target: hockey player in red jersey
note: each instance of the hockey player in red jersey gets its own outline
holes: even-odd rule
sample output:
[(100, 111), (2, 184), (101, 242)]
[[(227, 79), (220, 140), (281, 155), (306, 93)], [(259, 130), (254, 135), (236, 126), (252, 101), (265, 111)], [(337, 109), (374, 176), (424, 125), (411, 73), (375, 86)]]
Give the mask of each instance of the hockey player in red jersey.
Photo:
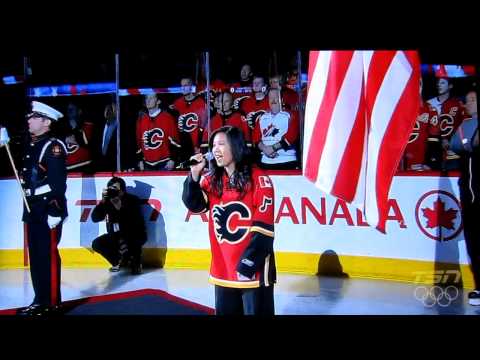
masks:
[(422, 99), (422, 81), (420, 81), (420, 109), (415, 124), (404, 152), (404, 169), (418, 171), (430, 170), (430, 168), (427, 164), (431, 162), (427, 157), (427, 143), (434, 141), (438, 141), (438, 139), (429, 137), (431, 129), (430, 120), (435, 122), (438, 115), (435, 109)]
[(60, 138), (64, 141), (67, 151), (66, 163), (68, 171), (83, 171), (87, 172), (91, 171), (92, 156), (91, 153), (91, 145), (94, 127), (93, 123), (83, 119), (83, 110), (76, 104), (70, 102), (67, 107), (66, 121), (62, 122), (58, 122), (58, 126), (56, 126), (55, 130)]
[(432, 136), (439, 135), (441, 140), (441, 144), (444, 152), (443, 157), (443, 163), (440, 167), (445, 170), (451, 170), (457, 168), (459, 164), (458, 162), (459, 156), (448, 149), (448, 145), (451, 138), (457, 128), (463, 120), (465, 118), (464, 107), (461, 101), (457, 98), (451, 96), (451, 90), (453, 86), (451, 79), (442, 77), (438, 79), (436, 84), (438, 96), (432, 98), (427, 101), (429, 105), (437, 111), (438, 115), (438, 119), (431, 119), (430, 124), (430, 131)]
[(136, 135), (138, 148), (137, 153), (139, 163), (138, 165), (140, 170), (173, 170), (175, 165), (174, 159), (176, 155), (174, 152), (180, 148), (178, 129), (176, 119), (170, 114), (160, 108), (160, 99), (158, 99), (157, 94), (153, 94), (145, 96), (145, 104), (148, 112), (141, 115), (136, 124)]
[[(178, 112), (178, 117), (177, 122), (180, 133), (184, 133), (188, 135), (188, 139), (192, 147), (194, 153), (199, 153), (202, 139), (203, 128), (206, 124), (207, 118), (207, 106), (202, 96), (195, 96), (192, 90), (192, 78), (183, 78), (181, 81), (183, 96), (177, 99), (172, 106), (172, 109)], [(188, 155), (188, 158), (194, 154), (192, 153)]]
[(228, 125), (238, 127), (243, 133), (245, 139), (249, 144), (251, 141), (250, 130), (245, 118), (238, 112), (234, 111), (233, 106), (233, 98), (231, 92), (223, 92), (218, 94), (216, 100), (218, 108), (217, 109), (217, 114), (211, 119), (210, 130), (207, 126), (203, 134), (202, 144), (201, 147), (205, 150), (208, 146), (209, 135), (208, 130), (212, 132), (221, 127)]
[(234, 108), (239, 109), (240, 111), (245, 117), (247, 121), (249, 127), (252, 132), (259, 117), (269, 110), (269, 106), (264, 78), (260, 76), (255, 76), (252, 83), (253, 95), (247, 97), (242, 99), (242, 98), (235, 99), (234, 104)]
[(201, 174), (207, 163), (201, 153), (193, 156), (199, 163), (191, 167), (191, 172), (184, 183), (182, 199), (187, 208), (196, 213), (209, 212), (209, 234), (212, 256), (209, 281), (215, 285), (215, 307), (217, 315), (274, 315), (274, 303), (273, 288), (276, 281), (276, 271), (273, 247), (274, 233), (274, 188), (271, 180), (263, 171), (257, 168), (252, 169), (248, 155), (249, 151), (244, 141), (242, 132), (238, 128), (227, 126), (215, 130), (209, 142), (209, 150), (213, 152), (214, 158), (211, 162), (209, 174), (200, 179)]

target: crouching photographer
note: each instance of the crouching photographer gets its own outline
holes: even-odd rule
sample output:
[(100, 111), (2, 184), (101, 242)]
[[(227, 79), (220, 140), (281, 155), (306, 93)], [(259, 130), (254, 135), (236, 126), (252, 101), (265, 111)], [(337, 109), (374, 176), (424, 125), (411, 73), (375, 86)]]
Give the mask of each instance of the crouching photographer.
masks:
[(113, 272), (119, 271), (121, 266), (130, 266), (132, 274), (140, 274), (142, 270), (141, 258), (142, 248), (147, 239), (145, 224), (141, 209), (140, 201), (138, 197), (132, 194), (127, 193), (125, 181), (122, 178), (114, 177), (107, 182), (107, 188), (103, 189), (101, 202), (94, 209), (91, 216), (93, 222), (99, 222), (106, 219), (107, 233), (98, 237), (92, 242), (92, 249), (102, 255), (105, 259), (111, 263), (110, 271)]

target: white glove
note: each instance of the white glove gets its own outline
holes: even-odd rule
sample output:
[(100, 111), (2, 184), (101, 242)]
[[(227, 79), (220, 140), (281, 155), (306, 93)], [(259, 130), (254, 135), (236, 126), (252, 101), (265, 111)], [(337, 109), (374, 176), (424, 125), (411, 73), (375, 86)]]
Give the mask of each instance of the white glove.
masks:
[(55, 228), (61, 221), (61, 217), (55, 217), (48, 215), (48, 217), (47, 221), (50, 228), (51, 229)]
[(0, 130), (0, 146), (2, 146), (6, 145), (9, 141), (10, 139), (6, 128), (5, 127), (1, 127)]

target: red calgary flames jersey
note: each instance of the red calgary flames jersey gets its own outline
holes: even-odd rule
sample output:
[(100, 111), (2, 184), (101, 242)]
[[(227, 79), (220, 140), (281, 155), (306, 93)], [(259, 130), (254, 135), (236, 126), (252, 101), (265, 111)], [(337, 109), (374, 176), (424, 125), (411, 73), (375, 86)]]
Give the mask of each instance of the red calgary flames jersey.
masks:
[(175, 118), (167, 112), (163, 111), (152, 119), (148, 114), (143, 114), (138, 120), (136, 130), (137, 144), (138, 148), (137, 153), (142, 153), (145, 161), (151, 165), (155, 165), (163, 161), (169, 160), (171, 156), (170, 148), (170, 144), (180, 147), (179, 142), (178, 129)]
[(464, 111), (464, 107), (461, 101), (455, 98), (450, 98), (442, 103), (439, 102), (437, 97), (428, 100), (429, 105), (437, 111), (439, 117), (430, 119), (431, 132), (433, 135), (440, 134), (443, 139), (449, 140), (465, 117)]
[(90, 144), (92, 138), (93, 132), (93, 123), (89, 122), (84, 122), (80, 131), (81, 140), (82, 144), (66, 144), (67, 152), (66, 164), (68, 170), (74, 169), (87, 164), (91, 163), (92, 159), (91, 157)]
[(203, 128), (207, 120), (207, 113), (206, 104), (202, 97), (196, 97), (191, 101), (187, 101), (183, 96), (174, 102), (173, 108), (179, 112), (178, 123), (178, 127), (180, 132), (188, 133), (194, 146), (196, 147), (200, 146)]
[(246, 96), (253, 96), (252, 83), (251, 81), (246, 81), (248, 82), (235, 82), (228, 85), (228, 91), (230, 91), (231, 92), (234, 99), (244, 98)]
[(228, 189), (228, 177), (224, 175), (224, 190), (222, 196), (218, 197), (211, 189), (211, 180), (209, 176), (202, 178), (201, 187), (204, 193), (208, 196), (209, 210), (209, 235), (212, 254), (212, 259), (210, 271), (210, 282), (221, 286), (243, 288), (254, 288), (263, 285), (269, 286), (269, 282), (274, 280), (268, 276), (274, 263), (273, 250), (265, 256), (263, 268), (257, 270), (252, 280), (248, 281), (240, 281), (237, 276), (237, 266), (242, 259), (242, 255), (251, 242), (254, 235), (259, 233), (272, 238), (274, 237), (274, 192), (273, 185), (270, 179), (262, 170), (256, 168), (252, 169), (252, 181), (245, 196), (240, 199), (240, 193), (233, 189)]
[(420, 108), (419, 115), (418, 115), (412, 132), (410, 135), (408, 143), (405, 149), (404, 157), (405, 159), (405, 165), (407, 170), (414, 170), (416, 166), (425, 164), (425, 160), (427, 140), (430, 130), (430, 123), (431, 121), (435, 122), (438, 116), (438, 114), (436, 110), (428, 105), (428, 103), (423, 103)]
[[(233, 111), (232, 115), (224, 116), (217, 114), (211, 119), (211, 124), (210, 128), (211, 132), (212, 132), (221, 127), (228, 125), (238, 127), (243, 132), (245, 140), (248, 142), (251, 140), (250, 131), (245, 118), (238, 113)], [(203, 133), (203, 138), (202, 142), (203, 146), (208, 145), (208, 139), (209, 135), (207, 129)]]
[(240, 106), (240, 110), (245, 116), (247, 123), (251, 130), (255, 129), (255, 124), (262, 115), (270, 110), (268, 98), (266, 96), (261, 100), (257, 100), (252, 96), (241, 102)]
[(282, 89), (281, 94), (283, 105), (286, 110), (293, 111), (297, 111), (298, 109), (299, 98), (297, 92), (287, 87), (283, 88)]

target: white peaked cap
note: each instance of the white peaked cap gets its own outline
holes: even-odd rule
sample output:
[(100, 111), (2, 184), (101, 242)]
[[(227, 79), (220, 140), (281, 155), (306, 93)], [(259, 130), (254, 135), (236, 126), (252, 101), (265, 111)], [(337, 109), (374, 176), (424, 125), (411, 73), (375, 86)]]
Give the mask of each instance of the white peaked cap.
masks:
[(36, 101), (32, 101), (32, 113), (39, 113), (45, 116), (54, 121), (56, 121), (64, 115), (55, 109), (43, 103)]

